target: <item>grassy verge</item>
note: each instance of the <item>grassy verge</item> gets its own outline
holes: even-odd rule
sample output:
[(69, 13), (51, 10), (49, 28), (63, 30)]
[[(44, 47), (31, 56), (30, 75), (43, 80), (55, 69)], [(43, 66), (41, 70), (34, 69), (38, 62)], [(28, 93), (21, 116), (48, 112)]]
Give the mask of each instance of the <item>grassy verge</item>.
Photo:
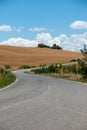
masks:
[(50, 74), (47, 76), (52, 76), (52, 77), (64, 79), (69, 80), (80, 82), (87, 83), (87, 79), (83, 79), (81, 75), (79, 74), (67, 73), (69, 74), (65, 73), (57, 74), (53, 73), (55, 74)]
[(12, 83), (16, 80), (16, 77), (11, 73), (8, 74), (0, 77), (0, 89), (6, 87), (6, 86), (11, 84)]
[[(87, 83), (87, 79), (83, 79), (81, 75), (79, 74), (67, 73), (69, 74), (65, 73), (60, 73), (62, 74), (54, 73), (42, 73), (39, 75), (50, 76), (51, 77), (64, 79), (69, 80), (80, 82)], [(35, 74), (31, 72), (30, 72), (27, 74)]]
[(59, 76), (58, 77), (63, 79), (75, 81), (80, 82), (87, 83), (87, 79), (83, 79), (81, 75), (80, 74), (76, 74), (70, 73), (68, 74), (59, 74)]

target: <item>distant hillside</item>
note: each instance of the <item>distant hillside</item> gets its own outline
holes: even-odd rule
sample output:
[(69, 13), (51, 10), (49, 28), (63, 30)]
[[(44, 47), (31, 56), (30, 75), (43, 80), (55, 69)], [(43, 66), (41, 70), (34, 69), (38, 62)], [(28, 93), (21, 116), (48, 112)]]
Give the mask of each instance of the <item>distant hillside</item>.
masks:
[(70, 60), (75, 58), (78, 59), (76, 58), (81, 58), (82, 56), (82, 54), (80, 53), (67, 51), (61, 50), (57, 50), (45, 48), (34, 48), (24, 47), (20, 47), (4, 46), (0, 46), (0, 65), (9, 64), (13, 67), (17, 67), (22, 65), (39, 66), (41, 64), (47, 64), (58, 63), (62, 63), (70, 61)]

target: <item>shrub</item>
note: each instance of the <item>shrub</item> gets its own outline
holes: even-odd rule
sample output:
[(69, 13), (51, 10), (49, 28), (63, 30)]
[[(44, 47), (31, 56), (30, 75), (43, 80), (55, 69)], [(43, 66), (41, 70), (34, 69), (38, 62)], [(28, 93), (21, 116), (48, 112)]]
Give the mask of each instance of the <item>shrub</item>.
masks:
[(46, 66), (42, 66), (41, 68), (33, 70), (31, 70), (37, 74), (44, 73), (52, 73), (56, 72), (56, 66), (52, 65), (51, 65), (47, 67)]
[(87, 67), (86, 63), (82, 60), (81, 60), (78, 62), (79, 66), (78, 72), (79, 70), (79, 72), (82, 76), (82, 78), (87, 78)]
[(11, 69), (11, 66), (8, 64), (4, 65), (4, 66), (6, 70)]
[(69, 65), (63, 66), (63, 73), (75, 73), (75, 75), (78, 71), (77, 67), (74, 63), (74, 65)]
[(1, 76), (5, 74), (6, 71), (4, 67), (2, 66), (0, 66), (0, 74)]
[(11, 69), (11, 66), (7, 64), (5, 65), (4, 66), (5, 70), (5, 74), (6, 74), (10, 73)]
[(55, 68), (56, 68), (53, 64), (49, 66), (48, 69), (48, 73), (52, 73), (56, 72)]
[(18, 68), (20, 69), (28, 69), (32, 67), (27, 65), (23, 65)]

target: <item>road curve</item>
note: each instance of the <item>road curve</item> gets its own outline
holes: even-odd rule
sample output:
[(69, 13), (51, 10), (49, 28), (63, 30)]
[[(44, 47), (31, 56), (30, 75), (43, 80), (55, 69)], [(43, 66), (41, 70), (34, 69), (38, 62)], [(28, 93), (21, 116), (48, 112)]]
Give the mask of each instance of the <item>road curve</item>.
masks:
[(30, 75), (23, 73), (24, 72), (20, 70), (18, 71), (12, 72), (17, 76), (18, 80), (18, 81), (10, 87), (6, 88), (7, 89), (0, 90), (0, 130), (87, 130), (87, 85), (71, 81), (64, 80), (43, 76), (31, 74)]

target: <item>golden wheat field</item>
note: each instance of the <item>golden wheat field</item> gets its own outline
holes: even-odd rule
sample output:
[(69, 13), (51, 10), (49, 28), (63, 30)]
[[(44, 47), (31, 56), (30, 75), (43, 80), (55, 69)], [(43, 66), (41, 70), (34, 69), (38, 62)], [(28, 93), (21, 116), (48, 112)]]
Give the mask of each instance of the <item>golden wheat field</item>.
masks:
[(37, 48), (21, 47), (5, 46), (0, 46), (0, 65), (3, 65), (8, 64), (12, 66), (10, 67), (16, 68), (14, 67), (18, 67), (22, 65), (37, 66), (42, 65), (40, 64), (45, 64), (49, 65), (47, 64), (58, 63), (62, 63), (70, 61), (71, 59), (75, 59), (83, 57), (82, 56), (82, 54), (80, 53), (67, 51), (61, 50), (57, 50), (42, 48)]

